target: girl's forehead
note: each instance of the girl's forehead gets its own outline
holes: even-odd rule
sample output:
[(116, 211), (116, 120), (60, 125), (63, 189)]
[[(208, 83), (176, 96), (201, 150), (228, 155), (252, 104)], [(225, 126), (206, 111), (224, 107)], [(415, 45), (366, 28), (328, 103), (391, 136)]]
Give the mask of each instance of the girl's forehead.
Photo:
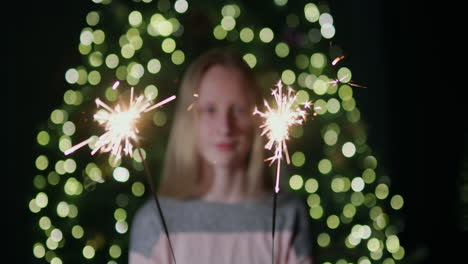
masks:
[(251, 95), (251, 89), (252, 85), (241, 71), (235, 68), (231, 68), (220, 65), (216, 65), (209, 68), (202, 78), (199, 87), (199, 101), (210, 100), (228, 100), (232, 99), (241, 100), (247, 100)]

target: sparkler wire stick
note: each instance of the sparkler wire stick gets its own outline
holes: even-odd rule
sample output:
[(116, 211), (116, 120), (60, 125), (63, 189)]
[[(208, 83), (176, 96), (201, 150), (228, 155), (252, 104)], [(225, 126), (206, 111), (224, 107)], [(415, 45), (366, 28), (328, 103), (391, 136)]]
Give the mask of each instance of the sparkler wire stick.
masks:
[[(128, 109), (122, 109), (120, 104), (112, 108), (104, 102), (98, 98), (95, 101), (98, 108), (102, 107), (103, 109), (99, 111), (94, 115), (94, 119), (99, 122), (100, 125), (105, 127), (106, 132), (98, 138), (91, 153), (92, 156), (97, 152), (108, 152), (118, 160), (121, 158), (121, 152), (123, 151), (125, 155), (133, 156), (133, 147), (132, 143), (136, 145), (137, 149), (142, 161), (147, 179), (149, 185), (165, 232), (168, 239), (170, 248), (174, 262), (176, 263), (173, 247), (169, 236), (169, 232), (167, 226), (159, 201), (154, 183), (152, 179), (150, 171), (146, 161), (143, 157), (141, 148), (137, 138), (139, 131), (136, 124), (141, 114), (155, 109), (175, 99), (177, 97), (174, 95), (152, 106), (150, 101), (145, 99), (142, 95), (134, 99), (133, 86), (130, 92), (130, 101)], [(68, 155), (93, 141), (93, 136), (64, 151), (64, 155)], [(120, 82), (115, 82), (111, 89), (116, 89)]]
[[(270, 165), (276, 161), (277, 165), (275, 180), (275, 186), (273, 196), (273, 210), (272, 233), (272, 263), (274, 263), (274, 246), (276, 222), (277, 198), (280, 188), (280, 170), (281, 160), (285, 157), (288, 164), (290, 163), (286, 142), (289, 138), (289, 128), (293, 125), (302, 125), (306, 118), (306, 111), (298, 106), (296, 101), (297, 97), (293, 89), (288, 86), (288, 91), (285, 95), (282, 90), (283, 86), (280, 80), (277, 84), (277, 89), (272, 90), (272, 94), (275, 100), (277, 108), (271, 108), (267, 101), (264, 101), (266, 112), (260, 112), (256, 107), (253, 113), (254, 115), (256, 114), (265, 119), (264, 123), (259, 127), (263, 129), (261, 135), (267, 135), (268, 141), (265, 146), (265, 148), (270, 150), (274, 147), (274, 155), (266, 159), (265, 161), (270, 161)], [(311, 104), (310, 100), (302, 103), (304, 108), (310, 108)]]
[(176, 260), (173, 247), (171, 242), (169, 233), (168, 229), (163, 213), (157, 194), (155, 185), (153, 181), (149, 167), (146, 161), (147, 160), (143, 158), (143, 156), (140, 145), (137, 139), (134, 139), (134, 141), (143, 164), (147, 180), (155, 202), (157, 207), (158, 212), (161, 217), (161, 219), (164, 231), (168, 239), (169, 246), (171, 251), (174, 262), (174, 264), (176, 264)]

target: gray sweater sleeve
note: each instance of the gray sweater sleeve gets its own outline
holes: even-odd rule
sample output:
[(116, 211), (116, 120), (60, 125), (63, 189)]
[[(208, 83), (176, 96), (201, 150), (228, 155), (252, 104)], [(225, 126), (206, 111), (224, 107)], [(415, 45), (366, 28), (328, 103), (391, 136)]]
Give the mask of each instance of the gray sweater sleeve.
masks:
[(130, 252), (137, 253), (150, 259), (152, 249), (161, 236), (161, 228), (154, 204), (150, 200), (145, 203), (136, 213), (134, 217), (131, 225), (130, 234), (130, 241), (129, 248)]

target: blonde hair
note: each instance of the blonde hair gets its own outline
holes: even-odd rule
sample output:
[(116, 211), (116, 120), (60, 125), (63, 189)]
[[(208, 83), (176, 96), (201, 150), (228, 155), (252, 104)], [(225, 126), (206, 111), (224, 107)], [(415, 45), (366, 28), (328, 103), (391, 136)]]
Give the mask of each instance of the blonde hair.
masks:
[[(199, 170), (194, 131), (196, 119), (195, 111), (189, 109), (197, 102), (193, 94), (198, 94), (199, 85), (202, 78), (209, 68), (215, 65), (220, 65), (237, 69), (243, 74), (252, 85), (248, 91), (254, 104), (260, 105), (261, 101), (261, 94), (253, 72), (240, 56), (232, 51), (224, 49), (214, 49), (204, 53), (189, 66), (183, 78), (177, 99), (177, 103), (166, 153), (162, 175), (159, 187), (159, 193), (166, 196), (177, 198), (186, 198), (195, 196), (196, 188), (200, 180)], [(247, 188), (246, 192), (249, 197), (254, 197), (260, 195), (272, 185), (272, 178), (267, 176), (267, 171), (264, 160), (264, 144), (259, 127), (258, 121), (254, 119), (253, 138), (247, 169)]]

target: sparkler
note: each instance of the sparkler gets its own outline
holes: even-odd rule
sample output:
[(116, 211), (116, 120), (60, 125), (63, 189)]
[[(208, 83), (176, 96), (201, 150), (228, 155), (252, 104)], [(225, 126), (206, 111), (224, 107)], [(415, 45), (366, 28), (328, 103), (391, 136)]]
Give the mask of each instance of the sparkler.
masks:
[(271, 90), (275, 100), (277, 108), (272, 108), (265, 99), (264, 103), (266, 110), (264, 113), (255, 108), (254, 113), (264, 118), (264, 122), (260, 127), (262, 130), (262, 136), (266, 134), (268, 141), (265, 146), (266, 149), (271, 150), (274, 146), (274, 155), (266, 159), (265, 161), (270, 161), (270, 165), (277, 160), (277, 168), (275, 180), (275, 193), (279, 192), (280, 163), (284, 154), (287, 164), (290, 164), (289, 154), (287, 148), (286, 142), (289, 138), (289, 128), (294, 125), (302, 125), (306, 119), (307, 113), (305, 109), (311, 108), (312, 103), (309, 101), (303, 102), (303, 109), (297, 102), (297, 96), (294, 90), (289, 86), (287, 93), (283, 93), (283, 86), (280, 80), (277, 84), (277, 89)]
[(303, 109), (297, 102), (297, 96), (294, 90), (289, 86), (287, 93), (283, 93), (283, 86), (280, 79), (276, 86), (278, 88), (271, 91), (275, 101), (277, 108), (272, 108), (265, 99), (264, 103), (266, 110), (264, 113), (255, 108), (253, 114), (257, 114), (264, 119), (264, 123), (260, 127), (262, 131), (261, 135), (267, 135), (268, 141), (265, 146), (266, 149), (270, 150), (274, 147), (275, 148), (273, 156), (269, 157), (264, 161), (270, 161), (270, 165), (276, 161), (277, 165), (275, 181), (273, 205), (272, 238), (272, 263), (274, 263), (274, 245), (276, 218), (277, 198), (280, 189), (279, 185), (280, 177), (280, 164), (284, 154), (287, 163), (290, 163), (286, 142), (289, 138), (289, 128), (294, 125), (301, 125), (305, 122), (307, 113), (305, 109), (310, 108), (312, 104), (309, 100), (303, 103)]
[[(99, 124), (105, 128), (105, 133), (99, 136), (91, 153), (93, 155), (98, 152), (109, 152), (111, 156), (115, 156), (115, 161), (121, 160), (122, 152), (126, 155), (133, 156), (133, 144), (135, 144), (142, 161), (147, 179), (157, 207), (165, 233), (168, 238), (169, 244), (174, 261), (176, 264), (175, 256), (170, 238), (169, 233), (157, 195), (148, 165), (143, 157), (137, 136), (140, 132), (136, 126), (142, 114), (153, 110), (175, 99), (175, 94), (152, 106), (152, 102), (142, 95), (135, 98), (133, 86), (130, 91), (130, 96), (129, 105), (126, 106), (118, 104), (113, 108), (98, 98), (95, 101), (98, 108), (101, 108), (94, 114), (94, 118)], [(65, 155), (69, 155), (92, 141), (94, 137), (91, 137), (75, 145), (64, 152)], [(118, 81), (113, 84), (112, 89), (115, 90), (119, 85)]]
[[(142, 114), (155, 109), (175, 99), (175, 94), (154, 105), (142, 95), (134, 99), (134, 88), (131, 88), (129, 105), (126, 107), (118, 103), (113, 109), (99, 98), (95, 100), (97, 107), (101, 109), (94, 114), (94, 118), (99, 124), (105, 128), (106, 132), (99, 137), (96, 142), (94, 148), (91, 153), (93, 155), (98, 152), (108, 152), (118, 160), (122, 158), (122, 152), (126, 155), (133, 156), (133, 143), (137, 141), (137, 136), (140, 132), (136, 126)], [(92, 141), (91, 137), (64, 151), (65, 155), (69, 155)], [(115, 90), (119, 84), (117, 81), (113, 86)]]

